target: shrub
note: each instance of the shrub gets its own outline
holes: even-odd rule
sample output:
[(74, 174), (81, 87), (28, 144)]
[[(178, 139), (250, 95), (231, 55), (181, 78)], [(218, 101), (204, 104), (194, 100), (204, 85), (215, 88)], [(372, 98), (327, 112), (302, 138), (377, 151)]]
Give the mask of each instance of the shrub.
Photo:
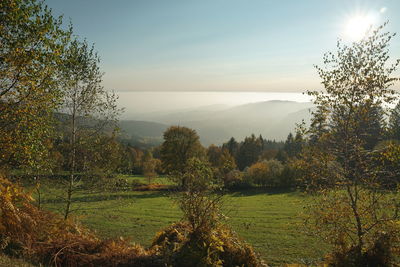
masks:
[(251, 180), (254, 184), (268, 187), (276, 187), (280, 186), (280, 177), (282, 173), (283, 169), (283, 164), (276, 160), (269, 160), (267, 161), (258, 162), (249, 167), (249, 168), (246, 172), (247, 179)]
[(3, 178), (0, 179), (0, 252), (22, 256), (37, 262), (48, 264), (55, 266), (163, 266), (159, 261), (157, 265), (157, 257), (149, 251), (147, 251), (138, 245), (130, 245), (128, 242), (121, 239), (117, 240), (102, 240), (96, 237), (93, 233), (70, 220), (64, 220), (59, 216), (50, 212), (40, 210), (35, 206), (31, 204), (32, 198), (19, 187)]
[(196, 160), (189, 164), (185, 174), (187, 190), (178, 194), (176, 201), (183, 213), (183, 218), (181, 222), (174, 224), (156, 235), (151, 248), (161, 257), (167, 266), (262, 266), (262, 263), (256, 255), (251, 247), (239, 239), (235, 233), (221, 221), (225, 218), (221, 211), (221, 207), (222, 195), (217, 193), (204, 182), (209, 177), (210, 171), (209, 167), (201, 162)]
[(297, 175), (296, 171), (290, 163), (286, 163), (288, 164), (285, 164), (279, 179), (280, 181), (280, 186), (284, 188), (293, 188), (297, 187)]
[(347, 248), (343, 242), (340, 250), (336, 250), (327, 256), (326, 263), (330, 265), (343, 267), (360, 266), (370, 267), (381, 266), (397, 266), (395, 262), (395, 258), (399, 256), (398, 251), (399, 247), (397, 245), (397, 251), (394, 251), (395, 243), (398, 243), (398, 233), (379, 232), (375, 235), (374, 240), (364, 252), (359, 256), (357, 247), (351, 246)]
[[(398, 208), (398, 193), (379, 195), (367, 189), (363, 189), (358, 192), (358, 208), (363, 211), (362, 240), (360, 249), (357, 233), (357, 225), (352, 215), (353, 209), (349, 204), (350, 199), (344, 190), (332, 190), (316, 195), (312, 205), (307, 208), (306, 227), (312, 233), (317, 235), (323, 240), (332, 246), (332, 252), (327, 257), (327, 263), (334, 266), (396, 266), (400, 252), (400, 224), (397, 218)], [(381, 202), (386, 198), (385, 203)], [(375, 200), (380, 199), (381, 203)], [(375, 210), (372, 211), (373, 206)]]
[(170, 226), (157, 234), (152, 244), (151, 249), (156, 251), (156, 253), (162, 257), (164, 262), (168, 265), (175, 266), (263, 266), (263, 264), (257, 256), (251, 246), (247, 244), (237, 237), (236, 233), (234, 232), (225, 225), (220, 225), (209, 232), (195, 233), (191, 225), (187, 222), (180, 222)]
[(242, 172), (238, 170), (233, 170), (226, 174), (223, 181), (224, 183), (224, 187), (228, 189), (235, 189), (246, 188), (251, 186), (251, 184), (247, 182), (244, 178), (243, 172)]

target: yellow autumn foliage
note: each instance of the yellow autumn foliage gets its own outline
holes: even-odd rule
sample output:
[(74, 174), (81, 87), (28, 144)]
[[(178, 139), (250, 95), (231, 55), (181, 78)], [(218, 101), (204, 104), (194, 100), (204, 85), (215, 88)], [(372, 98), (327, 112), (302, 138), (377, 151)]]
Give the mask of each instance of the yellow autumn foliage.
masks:
[(18, 186), (3, 177), (0, 177), (0, 252), (21, 256), (33, 262), (54, 266), (163, 266), (159, 258), (150, 250), (146, 250), (139, 245), (132, 245), (128, 241), (121, 238), (114, 240), (103, 240), (99, 238), (92, 232), (71, 220), (65, 220), (57, 214), (42, 210), (33, 205), (31, 196)]

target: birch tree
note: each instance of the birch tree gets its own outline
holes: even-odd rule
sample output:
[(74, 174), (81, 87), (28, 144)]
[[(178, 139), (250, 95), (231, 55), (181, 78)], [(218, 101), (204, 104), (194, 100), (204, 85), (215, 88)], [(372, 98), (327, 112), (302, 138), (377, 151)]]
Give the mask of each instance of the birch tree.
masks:
[(103, 74), (100, 70), (99, 65), (100, 60), (93, 46), (89, 46), (86, 41), (80, 41), (75, 38), (70, 44), (64, 56), (64, 62), (62, 74), (63, 78), (63, 103), (61, 111), (67, 115), (65, 121), (67, 138), (69, 141), (69, 177), (65, 199), (66, 204), (64, 214), (66, 220), (71, 212), (72, 196), (76, 188), (79, 178), (77, 174), (77, 150), (85, 146), (90, 146), (91, 142), (102, 135), (114, 130), (117, 118), (120, 111), (117, 107), (117, 96), (112, 92), (106, 91), (101, 84)]

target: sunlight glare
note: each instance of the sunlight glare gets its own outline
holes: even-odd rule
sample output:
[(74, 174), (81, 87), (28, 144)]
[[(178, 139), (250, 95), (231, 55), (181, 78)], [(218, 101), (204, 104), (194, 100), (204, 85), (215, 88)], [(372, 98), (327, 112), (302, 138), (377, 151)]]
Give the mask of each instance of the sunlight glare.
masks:
[(345, 28), (345, 36), (347, 40), (355, 42), (362, 40), (367, 34), (372, 25), (374, 24), (375, 20), (373, 16), (369, 15), (358, 15), (351, 17), (347, 22)]

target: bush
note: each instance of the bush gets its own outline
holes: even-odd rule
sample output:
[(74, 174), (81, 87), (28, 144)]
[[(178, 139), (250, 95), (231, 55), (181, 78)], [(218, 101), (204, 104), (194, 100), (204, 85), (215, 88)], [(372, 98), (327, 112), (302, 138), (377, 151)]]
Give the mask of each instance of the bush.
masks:
[(251, 187), (251, 184), (247, 182), (244, 178), (243, 172), (242, 172), (238, 170), (233, 170), (226, 174), (223, 181), (224, 183), (224, 187), (228, 189), (239, 189)]
[(183, 213), (183, 218), (181, 222), (174, 224), (156, 235), (151, 248), (161, 257), (167, 266), (262, 266), (262, 263), (256, 255), (251, 247), (240, 240), (235, 233), (226, 226), (222, 221), (225, 217), (221, 211), (221, 207), (222, 195), (217, 193), (205, 183), (210, 174), (210, 170), (207, 165), (195, 160), (189, 165), (184, 176), (186, 179), (187, 191), (181, 192), (176, 200)]
[[(359, 242), (359, 237), (357, 233), (358, 226), (353, 216), (353, 208), (350, 204), (350, 199), (345, 190), (340, 189), (323, 192), (315, 195), (314, 199), (306, 209), (305, 226), (310, 233), (315, 234), (323, 240), (331, 245), (332, 251), (327, 257), (327, 263), (332, 266), (368, 266), (397, 266), (400, 254), (400, 224), (397, 216), (398, 210), (398, 192), (388, 195), (387, 191), (377, 196), (376, 192), (366, 189), (358, 191), (358, 209), (363, 211), (362, 221), (365, 225), (361, 225), (362, 236), (362, 242)], [(382, 202), (376, 202), (378, 198)], [(371, 210), (375, 205), (375, 211)]]
[(151, 251), (147, 251), (138, 245), (132, 245), (122, 239), (116, 240), (102, 240), (96, 237), (93, 233), (70, 220), (65, 220), (59, 216), (50, 212), (44, 211), (31, 204), (32, 198), (19, 187), (5, 179), (0, 177), (0, 252), (21, 256), (28, 258), (33, 261), (56, 266), (163, 266), (156, 256)]
[(119, 190), (126, 190), (130, 188), (130, 185), (127, 179), (121, 178), (117, 178), (116, 180), (115, 178), (114, 184), (115, 182), (115, 187)]
[(281, 183), (280, 182), (281, 175), (284, 169), (282, 163), (276, 160), (270, 160), (266, 161), (258, 162), (249, 167), (245, 175), (248, 180), (257, 185), (268, 187), (279, 187)]
[(252, 247), (240, 240), (234, 232), (224, 225), (220, 225), (209, 232), (195, 233), (191, 225), (187, 222), (181, 222), (172, 225), (157, 234), (150, 248), (163, 258), (163, 261), (169, 266), (247, 266), (251, 267), (258, 266), (263, 266), (263, 264), (256, 255)]
[(349, 266), (350, 267), (354, 266), (355, 267), (361, 266), (365, 267), (386, 266), (398, 266), (395, 258), (399, 256), (398, 246), (394, 251), (395, 244), (393, 244), (398, 243), (398, 236), (396, 237), (399, 233), (393, 233), (381, 232), (377, 233), (372, 244), (360, 255), (359, 255), (357, 247), (348, 247), (342, 246), (341, 250), (337, 250), (327, 256), (326, 264), (327, 263), (332, 266), (345, 267)]
[(290, 163), (286, 163), (288, 164), (285, 164), (279, 179), (280, 181), (280, 186), (284, 188), (295, 188), (297, 185), (297, 175), (296, 171)]

